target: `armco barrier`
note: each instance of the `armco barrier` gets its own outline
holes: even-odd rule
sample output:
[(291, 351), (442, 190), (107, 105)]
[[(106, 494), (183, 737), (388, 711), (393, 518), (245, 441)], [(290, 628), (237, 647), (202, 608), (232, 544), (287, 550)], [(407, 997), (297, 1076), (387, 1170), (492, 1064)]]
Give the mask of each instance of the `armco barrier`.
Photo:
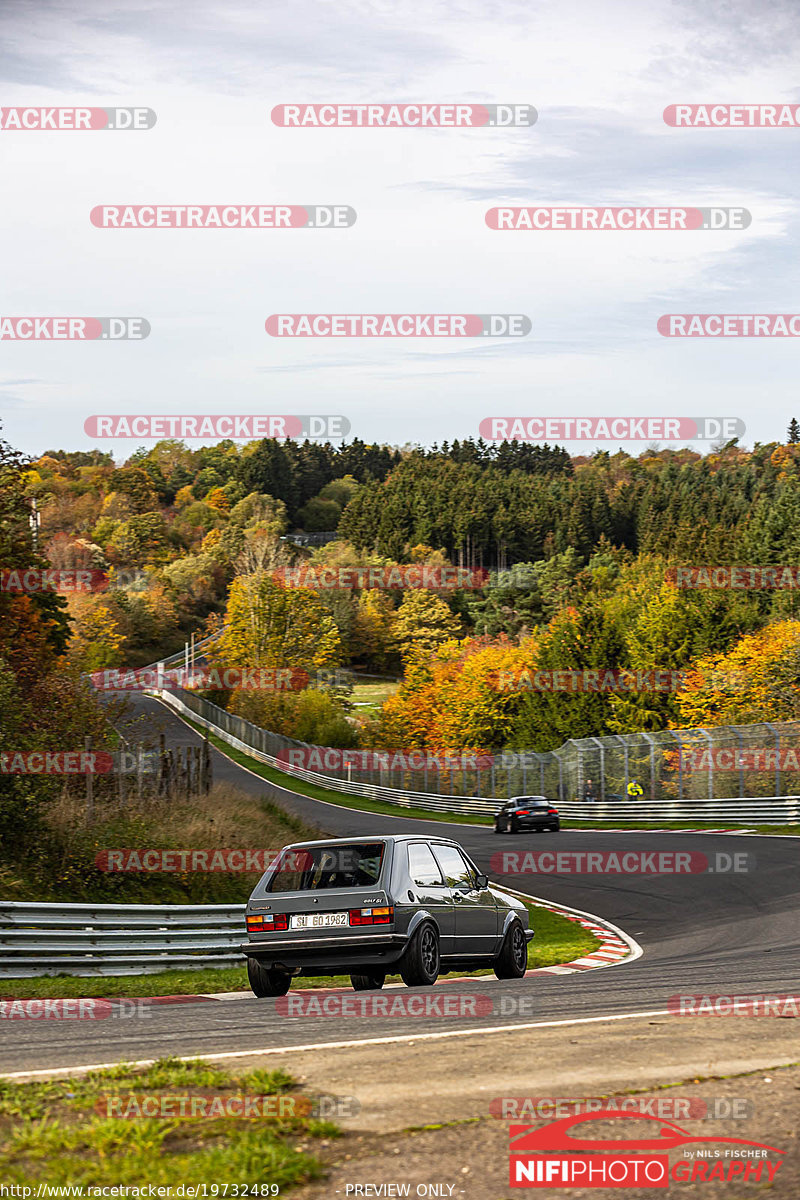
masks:
[[(415, 792), (352, 781), (287, 765), (263, 749), (266, 740), (277, 736), (190, 693), (165, 690), (157, 694), (164, 703), (214, 734), (226, 743), (288, 776), (339, 792), (375, 800), (406, 809), (420, 809), (458, 815), (493, 815), (503, 803), (503, 799)], [(613, 802), (557, 801), (561, 816), (578, 820), (678, 822), (709, 823), (786, 824), (800, 822), (800, 796), (776, 797), (676, 800), (654, 802), (639, 800)]]
[(239, 948), (246, 937), (243, 905), (140, 905), (35, 903), (0, 901), (0, 979), (59, 975), (104, 976), (152, 973), (172, 968), (192, 969), (245, 965)]
[[(239, 948), (246, 939), (244, 905), (179, 906), (62, 904), (0, 901), (0, 980), (65, 975), (82, 977), (151, 974), (178, 967), (191, 969), (244, 966), (245, 959)], [(501, 891), (570, 918), (601, 920), (581, 911), (495, 885)], [(603, 923), (628, 944), (635, 958), (641, 953), (636, 943), (619, 929)]]

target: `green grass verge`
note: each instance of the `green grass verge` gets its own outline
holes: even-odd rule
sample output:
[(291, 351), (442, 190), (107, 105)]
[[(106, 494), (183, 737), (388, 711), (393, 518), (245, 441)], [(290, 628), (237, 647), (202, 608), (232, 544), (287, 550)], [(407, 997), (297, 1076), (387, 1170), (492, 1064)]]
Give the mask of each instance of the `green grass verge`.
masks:
[[(165, 1059), (144, 1070), (123, 1065), (81, 1077), (22, 1083), (0, 1079), (0, 1176), (5, 1184), (29, 1184), (114, 1186), (136, 1184), (173, 1188), (180, 1184), (246, 1182), (281, 1190), (320, 1176), (323, 1170), (312, 1152), (315, 1141), (322, 1147), (341, 1133), (336, 1125), (314, 1118), (315, 1107), (297, 1092), (293, 1079), (282, 1071), (255, 1070), (238, 1077), (200, 1060), (187, 1062)], [(273, 1096), (272, 1107), (284, 1117), (189, 1116), (123, 1117), (114, 1113), (140, 1111), (146, 1096), (159, 1113), (170, 1113), (170, 1107), (161, 1108), (163, 1095), (173, 1112), (191, 1111), (189, 1096), (219, 1096), (225, 1100), (238, 1096)]]
[[(64, 976), (30, 979), (0, 980), (0, 999), (27, 998), (122, 997), (142, 997), (177, 994), (197, 994), (249, 990), (245, 967), (232, 967), (219, 969), (183, 970), (170, 970), (153, 974), (104, 978), (89, 978)], [(531, 925), (537, 934), (528, 946), (528, 968), (561, 964), (583, 956), (597, 948), (599, 941), (581, 925), (545, 908), (528, 905)], [(292, 985), (297, 988), (350, 986), (349, 975), (331, 977), (310, 977), (299, 979)], [(492, 974), (488, 969), (470, 973), (476, 976)], [(389, 981), (399, 981), (400, 976), (391, 976)], [(464, 971), (453, 973), (463, 977)]]

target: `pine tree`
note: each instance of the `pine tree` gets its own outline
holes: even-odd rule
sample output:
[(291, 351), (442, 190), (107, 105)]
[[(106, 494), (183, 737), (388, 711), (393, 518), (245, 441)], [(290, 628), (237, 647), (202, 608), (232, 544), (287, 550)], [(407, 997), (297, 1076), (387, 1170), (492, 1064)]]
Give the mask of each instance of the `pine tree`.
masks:
[(789, 424), (787, 434), (787, 442), (790, 444), (796, 444), (800, 443), (800, 424), (797, 419), (793, 417)]

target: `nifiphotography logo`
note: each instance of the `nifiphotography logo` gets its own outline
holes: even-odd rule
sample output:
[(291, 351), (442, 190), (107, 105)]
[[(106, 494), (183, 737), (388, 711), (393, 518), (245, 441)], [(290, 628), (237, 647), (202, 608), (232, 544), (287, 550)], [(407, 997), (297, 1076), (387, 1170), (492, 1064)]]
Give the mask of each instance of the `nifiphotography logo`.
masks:
[[(771, 1185), (782, 1163), (770, 1161), (768, 1154), (782, 1155), (786, 1152), (772, 1146), (740, 1138), (694, 1135), (673, 1123), (638, 1113), (611, 1110), (592, 1114), (578, 1113), (541, 1127), (522, 1125), (510, 1125), (510, 1187), (556, 1188), (579, 1187), (625, 1188), (638, 1187), (668, 1188), (675, 1183), (745, 1182)], [(637, 1121), (641, 1130), (641, 1136), (601, 1138), (577, 1135), (572, 1132), (573, 1126), (598, 1122)], [(671, 1164), (668, 1151), (682, 1149), (684, 1153)], [(696, 1149), (683, 1149), (690, 1146), (703, 1147)]]

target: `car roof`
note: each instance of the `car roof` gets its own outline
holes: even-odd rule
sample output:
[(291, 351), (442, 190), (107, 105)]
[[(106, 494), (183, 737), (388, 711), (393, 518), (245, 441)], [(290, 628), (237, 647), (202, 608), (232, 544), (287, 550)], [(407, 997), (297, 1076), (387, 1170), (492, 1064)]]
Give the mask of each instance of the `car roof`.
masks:
[(521, 795), (519, 796), (511, 797), (508, 802), (509, 803), (520, 801), (530, 802), (531, 801), (543, 801), (549, 803), (554, 803), (546, 797), (542, 795)]
[(349, 837), (345, 835), (339, 837), (313, 841), (309, 840), (299, 841), (286, 846), (285, 849), (292, 849), (296, 847), (331, 846), (345, 844), (373, 844), (379, 841), (391, 844), (413, 841), (422, 841), (458, 845), (454, 840), (436, 835), (418, 834), (380, 834)]

